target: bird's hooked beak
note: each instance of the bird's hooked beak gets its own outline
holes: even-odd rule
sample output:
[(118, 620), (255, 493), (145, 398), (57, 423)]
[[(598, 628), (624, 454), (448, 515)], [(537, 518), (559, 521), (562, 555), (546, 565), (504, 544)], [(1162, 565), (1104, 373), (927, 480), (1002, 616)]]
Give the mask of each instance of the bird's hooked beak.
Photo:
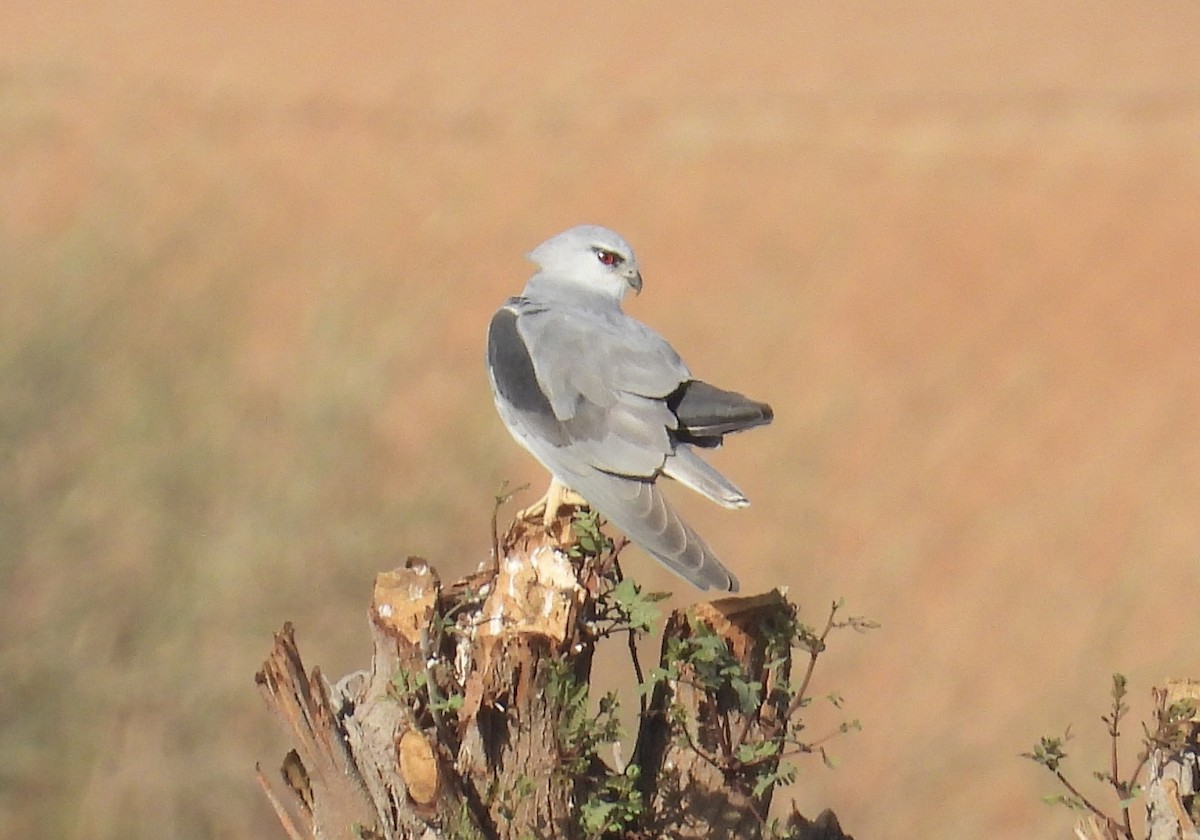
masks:
[(643, 286), (642, 276), (639, 271), (632, 266), (621, 273), (630, 287), (639, 295)]

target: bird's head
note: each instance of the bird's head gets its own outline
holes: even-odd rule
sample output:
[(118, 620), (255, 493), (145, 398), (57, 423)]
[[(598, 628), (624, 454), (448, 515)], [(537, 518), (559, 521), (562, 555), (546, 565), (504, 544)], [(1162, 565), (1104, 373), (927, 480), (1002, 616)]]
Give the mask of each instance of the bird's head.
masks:
[(619, 302), (630, 289), (640, 293), (642, 286), (642, 279), (636, 258), (629, 244), (616, 233), (604, 227), (592, 225), (580, 225), (556, 235), (535, 248), (526, 256), (541, 269), (539, 279), (557, 284), (567, 283), (609, 296)]

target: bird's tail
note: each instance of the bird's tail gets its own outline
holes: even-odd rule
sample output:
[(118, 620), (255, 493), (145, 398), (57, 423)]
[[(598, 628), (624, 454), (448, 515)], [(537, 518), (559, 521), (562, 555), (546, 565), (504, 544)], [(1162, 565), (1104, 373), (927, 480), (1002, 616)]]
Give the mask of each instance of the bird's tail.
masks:
[(704, 460), (688, 444), (678, 443), (673, 454), (667, 457), (663, 469), (664, 474), (680, 482), (694, 491), (727, 508), (741, 508), (749, 505), (749, 501), (740, 489)]
[(683, 521), (653, 481), (602, 474), (589, 477), (585, 496), (592, 507), (618, 527), (633, 541), (666, 566), (702, 590), (714, 589), (733, 592), (738, 590), (738, 581), (713, 553), (701, 537)]

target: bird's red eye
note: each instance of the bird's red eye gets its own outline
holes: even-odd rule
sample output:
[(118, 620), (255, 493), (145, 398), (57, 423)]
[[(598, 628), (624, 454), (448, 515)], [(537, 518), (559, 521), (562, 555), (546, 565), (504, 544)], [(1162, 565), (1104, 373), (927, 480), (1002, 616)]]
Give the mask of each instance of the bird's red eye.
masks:
[(597, 249), (596, 251), (597, 257), (602, 264), (606, 266), (614, 266), (619, 260), (619, 256), (614, 252), (602, 249)]

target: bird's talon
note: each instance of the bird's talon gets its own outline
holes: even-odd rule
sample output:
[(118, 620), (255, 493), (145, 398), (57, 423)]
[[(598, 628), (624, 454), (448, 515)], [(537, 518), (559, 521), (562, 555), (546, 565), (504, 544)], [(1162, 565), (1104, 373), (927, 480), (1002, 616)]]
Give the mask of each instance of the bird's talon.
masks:
[(564, 508), (571, 507), (575, 508), (586, 506), (587, 502), (579, 495), (555, 479), (551, 483), (544, 496), (533, 504), (517, 512), (516, 519), (529, 522), (540, 520), (544, 529), (549, 532), (554, 524), (559, 518)]

